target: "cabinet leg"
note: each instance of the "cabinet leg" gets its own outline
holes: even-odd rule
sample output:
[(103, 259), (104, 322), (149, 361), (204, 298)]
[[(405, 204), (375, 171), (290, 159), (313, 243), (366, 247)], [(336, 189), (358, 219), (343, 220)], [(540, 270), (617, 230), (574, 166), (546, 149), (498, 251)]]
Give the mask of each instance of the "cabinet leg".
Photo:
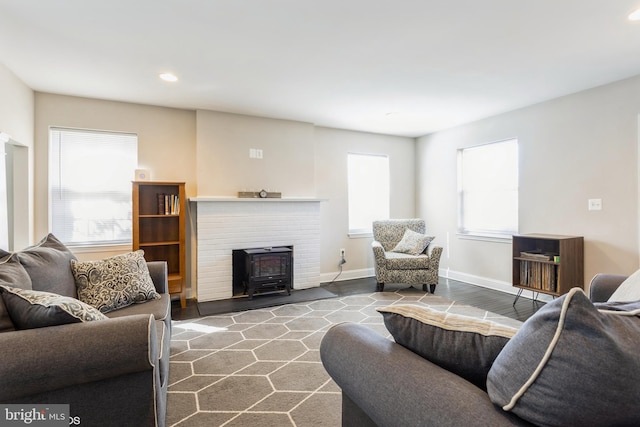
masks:
[(518, 291), (518, 292), (513, 303), (513, 305), (514, 307), (517, 302), (523, 291), (523, 290), (521, 287)]

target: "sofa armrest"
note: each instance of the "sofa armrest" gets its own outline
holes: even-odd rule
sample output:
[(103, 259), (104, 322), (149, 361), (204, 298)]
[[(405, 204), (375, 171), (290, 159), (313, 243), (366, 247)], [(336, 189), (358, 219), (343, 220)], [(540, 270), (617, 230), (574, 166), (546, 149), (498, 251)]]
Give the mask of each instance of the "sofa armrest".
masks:
[(151, 278), (158, 293), (162, 294), (164, 293), (168, 293), (168, 269), (166, 261), (151, 261), (146, 263), (147, 264)]
[(605, 274), (601, 273), (595, 275), (590, 282), (589, 296), (592, 302), (606, 302), (620, 285), (629, 276), (614, 274)]
[(373, 241), (371, 244), (373, 250), (374, 256), (375, 266), (378, 267), (378, 266), (383, 267), (385, 264), (385, 251), (381, 243), (377, 241)]
[[(351, 323), (343, 323), (332, 327), (323, 338), (320, 348), (320, 355), (325, 368), (347, 397), (379, 426), (417, 425), (424, 426), (497, 426), (530, 425), (523, 420), (494, 406), (485, 392), (458, 376), (434, 364), (405, 348), (385, 338), (363, 325)], [(344, 418), (349, 419), (350, 414), (344, 414)]]
[(443, 248), (438, 246), (435, 246), (429, 250), (430, 267), (429, 268), (433, 270), (438, 271), (439, 267), (439, 264), (443, 250)]
[(154, 316), (141, 314), (112, 319), (0, 333), (0, 402), (12, 401), (36, 394), (152, 369), (157, 365), (159, 351)]

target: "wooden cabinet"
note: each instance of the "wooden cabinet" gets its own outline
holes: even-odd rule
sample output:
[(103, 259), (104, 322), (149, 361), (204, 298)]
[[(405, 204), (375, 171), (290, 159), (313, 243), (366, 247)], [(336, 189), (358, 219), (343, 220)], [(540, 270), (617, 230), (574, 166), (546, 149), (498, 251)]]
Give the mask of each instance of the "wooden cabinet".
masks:
[(167, 261), (169, 293), (174, 294), (180, 294), (181, 307), (186, 307), (186, 288), (185, 225), (186, 205), (185, 182), (134, 181), (132, 194), (133, 198), (133, 250), (143, 249), (146, 261)]
[(584, 263), (583, 259), (584, 245), (584, 237), (539, 234), (513, 235), (513, 256), (512, 285), (519, 288), (518, 297), (525, 290), (559, 296), (566, 293), (573, 287), (584, 288)]

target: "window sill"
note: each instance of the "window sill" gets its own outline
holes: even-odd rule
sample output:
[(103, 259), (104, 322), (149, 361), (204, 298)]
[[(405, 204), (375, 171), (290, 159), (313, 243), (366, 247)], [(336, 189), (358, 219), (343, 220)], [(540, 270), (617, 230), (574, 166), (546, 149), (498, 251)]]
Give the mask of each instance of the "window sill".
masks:
[(495, 234), (495, 235), (471, 233), (456, 233), (457, 237), (461, 239), (468, 240), (472, 240), (492, 242), (499, 243), (512, 243), (512, 235), (501, 235)]
[(132, 251), (132, 243), (125, 243), (123, 244), (95, 245), (77, 245), (75, 246), (71, 244), (65, 245), (74, 253), (88, 253), (111, 252), (123, 252)]
[(372, 231), (349, 231), (348, 233), (348, 237), (353, 239), (362, 238), (369, 238), (373, 237), (373, 235)]

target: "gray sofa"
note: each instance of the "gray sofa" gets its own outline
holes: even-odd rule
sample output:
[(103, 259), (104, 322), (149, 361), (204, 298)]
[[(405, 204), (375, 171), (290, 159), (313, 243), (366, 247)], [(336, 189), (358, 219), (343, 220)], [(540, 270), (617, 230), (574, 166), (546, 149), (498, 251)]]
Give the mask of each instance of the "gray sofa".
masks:
[[(0, 402), (6, 404), (69, 404), (70, 416), (86, 426), (164, 426), (165, 422), (171, 334), (171, 301), (168, 293), (167, 266), (165, 262), (150, 262), (146, 264), (159, 298), (135, 304), (106, 313), (108, 319), (18, 330), (12, 323), (5, 303), (0, 299)], [(39, 291), (46, 291), (75, 298), (78, 292), (67, 283), (71, 273), (69, 261), (75, 257), (57, 242), (48, 241), (14, 254), (0, 253), (0, 284)], [(30, 278), (14, 273), (22, 267), (28, 272)], [(24, 281), (30, 281), (28, 288), (24, 287)]]
[[(410, 350), (360, 324), (342, 323), (331, 328), (324, 337), (320, 349), (321, 359), (327, 371), (342, 390), (342, 426), (466, 426), (527, 426), (534, 425), (494, 404), (486, 390), (431, 362)], [(622, 276), (601, 274), (594, 278), (591, 285), (589, 298), (595, 302), (605, 302), (626, 277)], [(608, 425), (632, 425), (627, 422), (617, 422), (612, 418)], [(594, 393), (589, 399), (601, 399), (600, 393)]]

